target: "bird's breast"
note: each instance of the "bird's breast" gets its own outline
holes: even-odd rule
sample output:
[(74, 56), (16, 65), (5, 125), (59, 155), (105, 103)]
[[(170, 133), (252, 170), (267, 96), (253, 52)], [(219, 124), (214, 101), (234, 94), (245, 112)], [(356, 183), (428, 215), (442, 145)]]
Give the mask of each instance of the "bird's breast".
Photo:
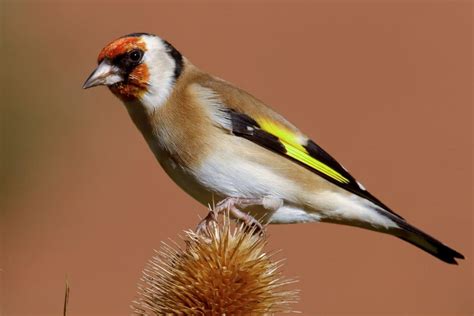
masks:
[(201, 184), (192, 171), (186, 167), (182, 165), (166, 152), (162, 152), (158, 151), (158, 154), (155, 153), (159, 162), (163, 169), (167, 174), (178, 186), (195, 199), (202, 204), (207, 206), (208, 204), (212, 203), (213, 199), (220, 199), (218, 196), (213, 196), (213, 192), (209, 191), (206, 187)]

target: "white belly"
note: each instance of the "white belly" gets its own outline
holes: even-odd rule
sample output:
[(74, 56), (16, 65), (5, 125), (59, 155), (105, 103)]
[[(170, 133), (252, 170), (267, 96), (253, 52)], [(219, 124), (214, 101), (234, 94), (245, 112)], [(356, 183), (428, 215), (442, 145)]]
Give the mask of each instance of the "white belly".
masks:
[[(250, 213), (257, 218), (262, 218), (271, 223), (295, 223), (334, 220), (341, 222), (366, 222), (376, 226), (387, 227), (394, 226), (392, 222), (375, 211), (369, 202), (359, 197), (340, 190), (330, 190), (326, 187), (318, 187), (317, 177), (312, 185), (307, 190), (294, 178), (287, 177), (284, 172), (280, 172), (283, 165), (275, 166), (275, 161), (269, 164), (268, 157), (255, 157), (250, 150), (246, 150), (234, 143), (233, 145), (213, 152), (206, 157), (206, 159), (192, 169), (179, 166), (167, 155), (158, 155), (160, 163), (169, 176), (185, 191), (205, 206), (210, 206), (227, 197), (252, 198), (271, 198), (281, 201), (276, 209), (265, 209), (261, 207), (250, 207), (244, 210)], [(299, 168), (294, 171), (299, 173)]]
[(275, 209), (265, 209), (261, 207), (250, 207), (244, 210), (249, 212), (257, 218), (264, 218), (273, 223), (289, 223), (315, 221), (319, 217), (315, 214), (310, 214), (294, 206), (288, 205), (288, 197), (295, 197), (294, 186), (290, 180), (283, 177), (267, 166), (237, 154), (223, 150), (212, 154), (197, 168), (193, 170), (180, 166), (169, 157), (166, 153), (157, 151), (157, 158), (165, 171), (175, 183), (203, 205), (210, 206), (227, 197), (254, 198), (268, 197), (281, 200), (280, 204), (276, 203), (279, 207)]
[(271, 166), (266, 166), (254, 161), (249, 160), (241, 155), (226, 151), (211, 154), (206, 160), (198, 169), (194, 171), (195, 176), (201, 184), (209, 190), (220, 194), (224, 196), (248, 198), (258, 198), (267, 196), (271, 196), (284, 199), (292, 194), (294, 185), (287, 179), (279, 175), (271, 169)]
[(315, 213), (309, 213), (298, 207), (296, 201), (301, 192), (298, 192), (298, 186), (278, 172), (278, 170), (274, 170), (272, 164), (263, 164), (257, 159), (253, 159), (246, 153), (241, 152), (237, 153), (231, 150), (221, 150), (213, 153), (207, 157), (206, 161), (202, 163), (200, 167), (193, 171), (195, 181), (207, 191), (214, 193), (215, 196), (226, 197), (257, 198), (269, 198), (281, 201), (281, 203), (274, 203), (279, 207), (272, 209), (265, 209), (262, 207), (250, 207), (244, 211), (250, 212), (256, 218), (264, 218), (271, 223), (285, 223), (308, 222), (319, 220), (319, 216)]

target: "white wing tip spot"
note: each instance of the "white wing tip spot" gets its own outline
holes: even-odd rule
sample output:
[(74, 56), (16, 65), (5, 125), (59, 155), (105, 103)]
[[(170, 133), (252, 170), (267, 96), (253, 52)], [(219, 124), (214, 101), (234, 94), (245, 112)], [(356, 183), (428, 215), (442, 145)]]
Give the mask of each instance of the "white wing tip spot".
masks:
[(357, 183), (360, 189), (364, 190), (365, 192), (366, 190), (366, 189), (358, 180)]

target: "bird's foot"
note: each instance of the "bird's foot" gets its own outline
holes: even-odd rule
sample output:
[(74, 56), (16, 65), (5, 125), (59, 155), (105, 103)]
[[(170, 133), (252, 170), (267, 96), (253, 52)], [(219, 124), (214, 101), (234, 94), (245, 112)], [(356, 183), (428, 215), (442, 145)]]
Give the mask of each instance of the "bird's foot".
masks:
[(205, 218), (201, 220), (197, 226), (196, 231), (196, 233), (201, 235), (206, 231), (208, 227), (212, 222), (217, 223), (217, 218), (219, 214), (216, 212), (215, 208), (209, 211)]
[(198, 224), (196, 231), (199, 235), (205, 232), (210, 223), (217, 222), (217, 217), (225, 211), (228, 211), (230, 215), (239, 221), (243, 222), (247, 228), (255, 233), (263, 234), (264, 230), (262, 225), (259, 221), (249, 214), (244, 212), (239, 209), (239, 207), (244, 208), (251, 206), (260, 205), (264, 205), (264, 199), (260, 198), (240, 198), (228, 197), (218, 203), (214, 208), (210, 210), (206, 217)]
[(257, 234), (263, 235), (264, 233), (264, 229), (262, 225), (259, 221), (249, 214), (244, 212), (239, 209), (233, 206), (230, 210), (230, 214), (236, 219), (239, 221), (243, 222), (245, 226), (247, 231)]

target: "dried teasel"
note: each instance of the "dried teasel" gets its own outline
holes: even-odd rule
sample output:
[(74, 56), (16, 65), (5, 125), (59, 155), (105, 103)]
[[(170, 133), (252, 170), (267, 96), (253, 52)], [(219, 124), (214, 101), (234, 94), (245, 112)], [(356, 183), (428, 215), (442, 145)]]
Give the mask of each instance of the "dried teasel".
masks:
[(292, 312), (291, 305), (297, 302), (299, 291), (287, 289), (288, 285), (296, 281), (284, 278), (281, 272), (282, 261), (273, 261), (274, 253), (267, 254), (264, 250), (267, 240), (265, 236), (243, 225), (231, 225), (227, 214), (220, 223), (211, 223), (205, 234), (198, 234), (192, 231), (186, 231), (184, 238), (186, 247), (182, 248), (176, 244), (172, 247), (166, 244), (149, 262), (144, 270), (138, 292), (138, 297), (133, 303), (132, 307), (136, 315), (188, 314), (197, 315), (270, 314), (280, 312)]

